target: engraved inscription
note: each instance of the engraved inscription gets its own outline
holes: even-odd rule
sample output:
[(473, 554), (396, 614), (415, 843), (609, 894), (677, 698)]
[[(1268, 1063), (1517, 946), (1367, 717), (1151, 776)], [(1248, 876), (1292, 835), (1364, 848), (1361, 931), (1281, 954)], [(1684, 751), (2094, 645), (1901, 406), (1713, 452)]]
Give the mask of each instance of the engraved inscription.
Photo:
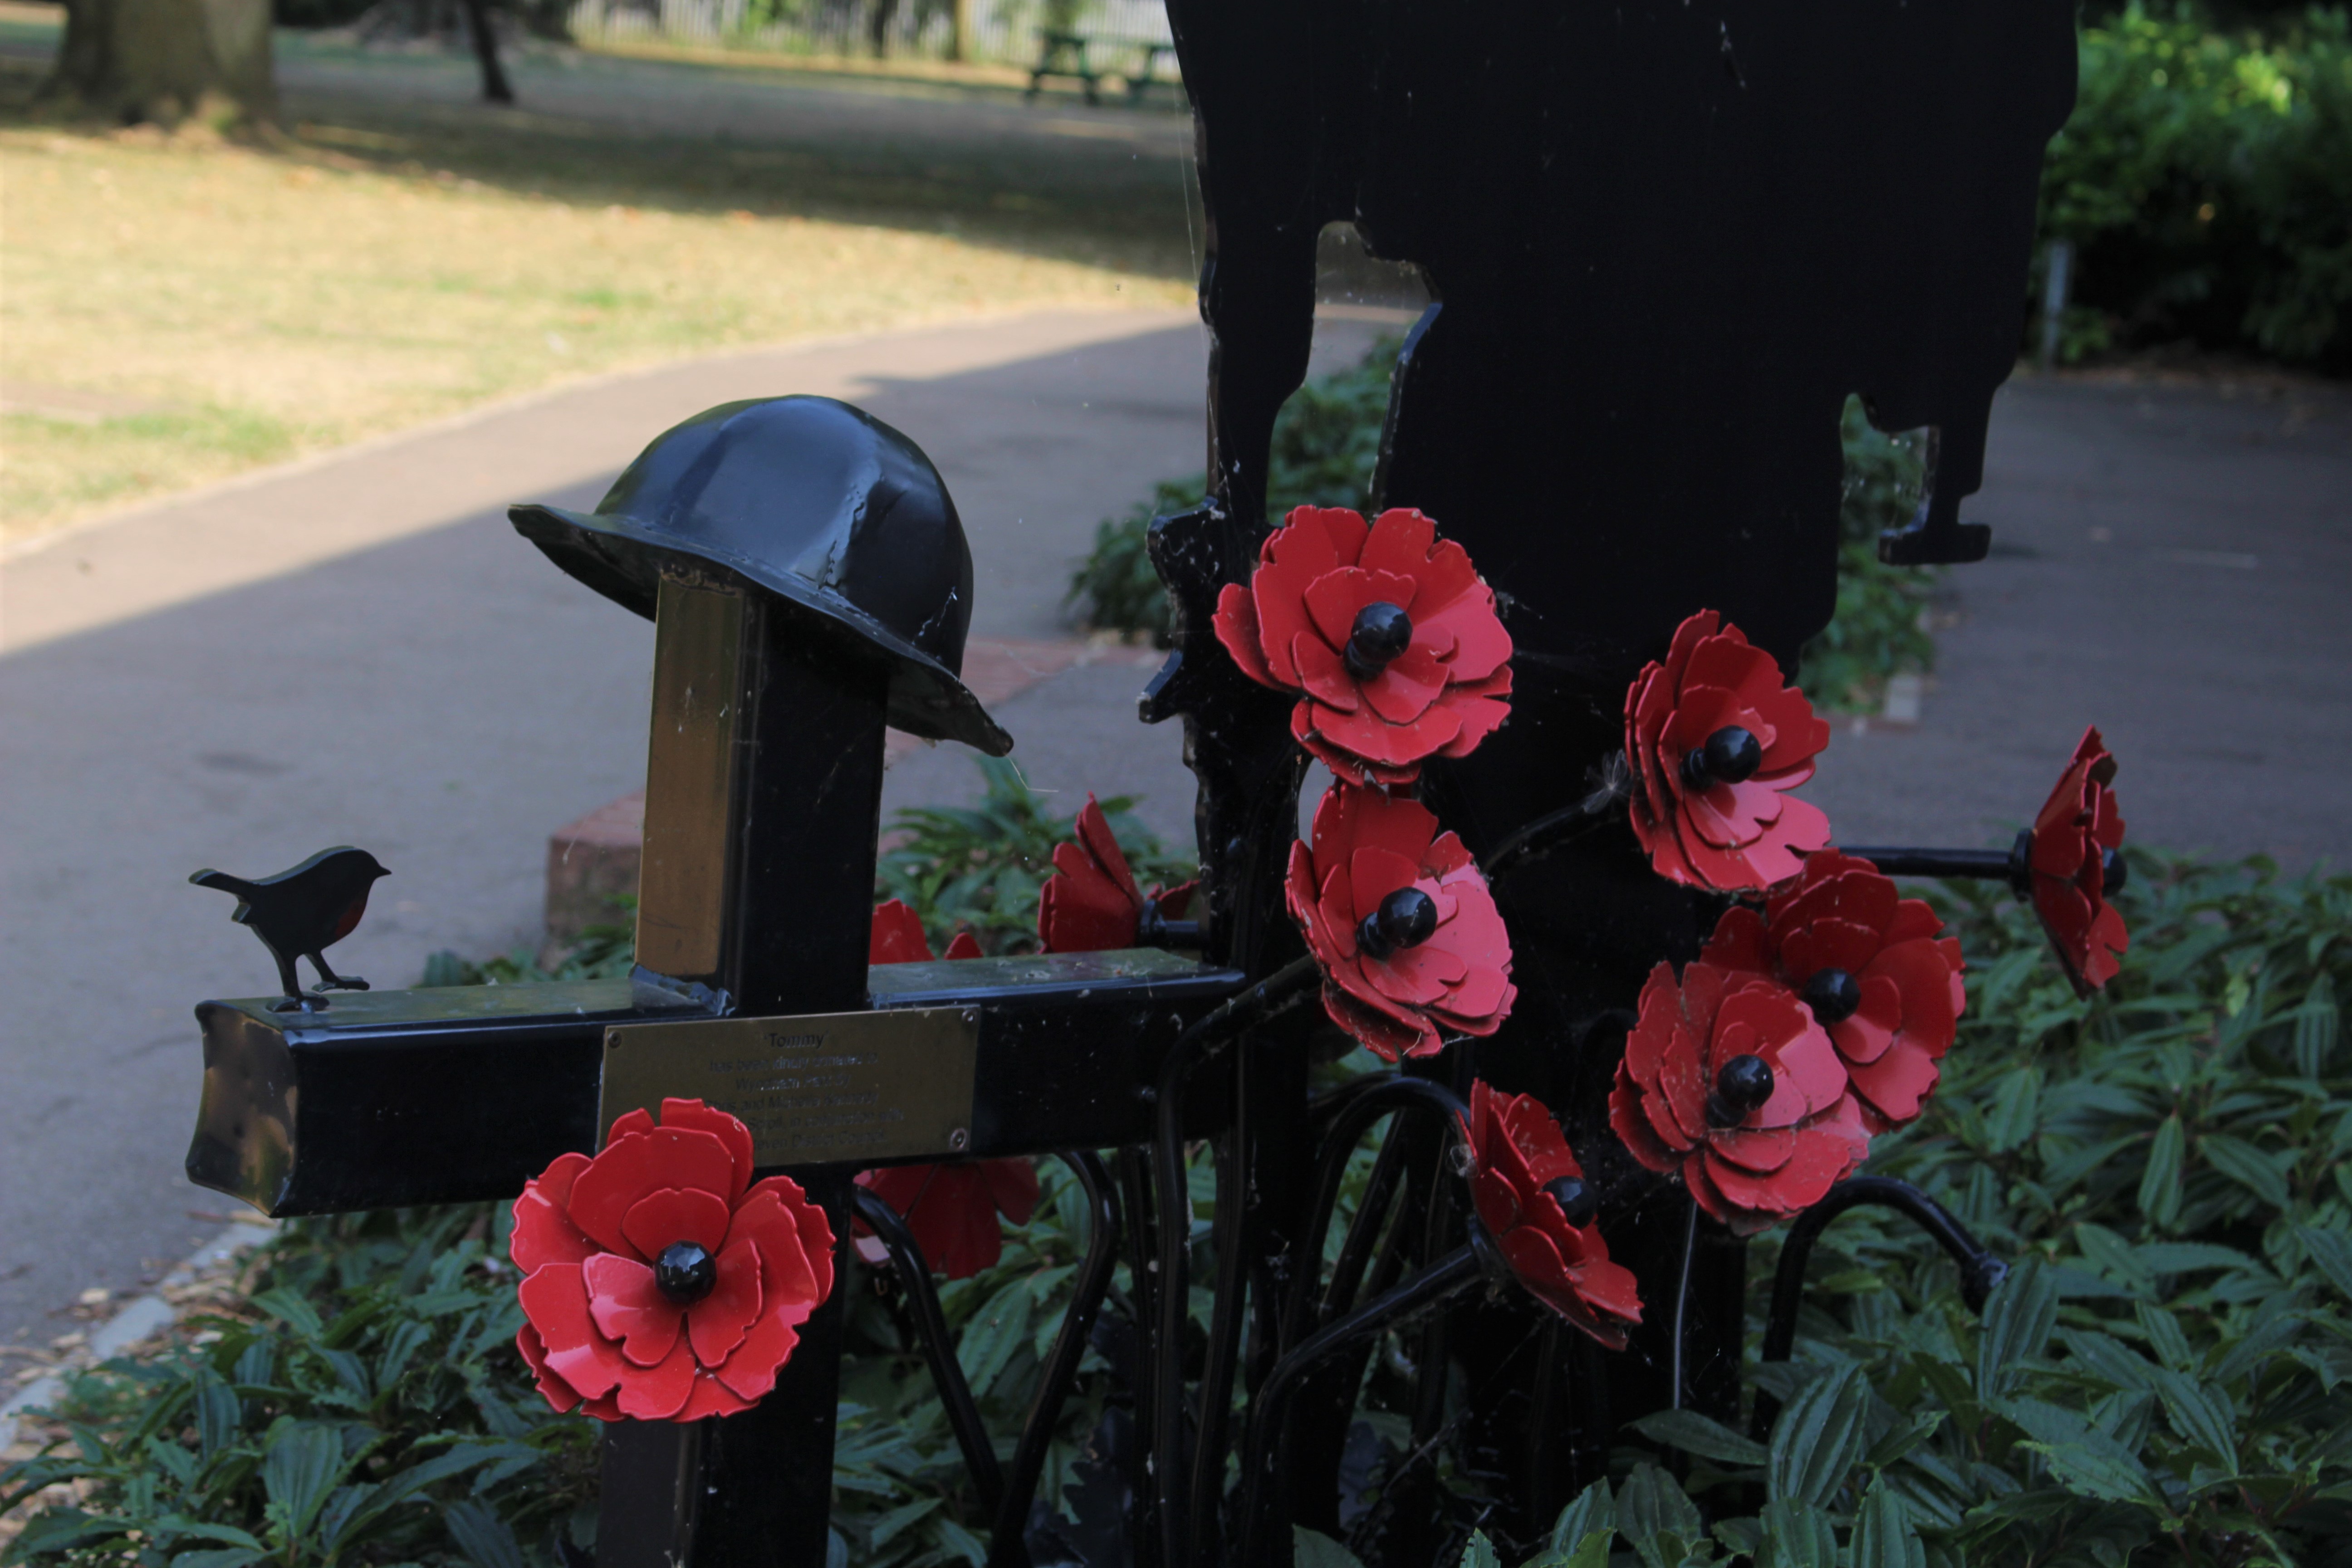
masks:
[(813, 1164), (953, 1152), (969, 1142), (977, 1019), (966, 1009), (939, 1008), (773, 1019), (735, 1019), (614, 1026), (607, 1034), (600, 1127), (635, 1107), (656, 1108), (664, 1097), (697, 1098), (740, 1118), (751, 1131), (760, 1164)]

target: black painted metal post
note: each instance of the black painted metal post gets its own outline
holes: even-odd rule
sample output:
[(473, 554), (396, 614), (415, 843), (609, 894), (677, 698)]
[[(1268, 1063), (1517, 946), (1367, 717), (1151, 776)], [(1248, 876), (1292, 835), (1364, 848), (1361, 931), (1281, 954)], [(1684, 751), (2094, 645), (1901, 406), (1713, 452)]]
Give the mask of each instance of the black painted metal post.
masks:
[[(636, 955), (641, 967), (674, 984), (724, 994), (730, 1011), (751, 1016), (853, 1011), (866, 1005), (867, 927), (879, 818), (887, 678), (879, 667), (813, 655), (759, 594), (721, 584), (666, 575), (660, 589)], [(749, 1413), (694, 1425), (620, 1423), (605, 1444), (598, 1568), (819, 1568), (825, 1561), (843, 1305), (838, 1292), (810, 1318), (773, 1393)], [(810, 1181), (810, 1195), (825, 1206), (845, 1257), (850, 1221), (845, 1177)]]

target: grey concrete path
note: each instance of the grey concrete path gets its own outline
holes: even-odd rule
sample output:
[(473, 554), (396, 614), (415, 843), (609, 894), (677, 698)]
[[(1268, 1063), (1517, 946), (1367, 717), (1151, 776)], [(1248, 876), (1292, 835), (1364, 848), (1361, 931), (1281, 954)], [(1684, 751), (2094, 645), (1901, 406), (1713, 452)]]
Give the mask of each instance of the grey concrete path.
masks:
[[(677, 419), (729, 398), (798, 390), (849, 397), (912, 435), (947, 474), (975, 547), (979, 636), (1062, 637), (1061, 593), (1098, 519), (1202, 460), (1203, 333), (1188, 313), (1053, 313), (695, 362), (572, 389), (131, 514), (58, 538), (0, 568), (0, 1344), (62, 1332), (44, 1315), (93, 1284), (122, 1290), (184, 1255), (233, 1205), (187, 1185), (180, 1172), (201, 1069), (189, 1008), (203, 996), (265, 991), (271, 968), (255, 939), (228, 923), (229, 900), (184, 882), (199, 865), (266, 873), (338, 841), (368, 846), (394, 870), (336, 963), (381, 984), (412, 984), (427, 952), (494, 952), (536, 937), (547, 834), (642, 783), (650, 627), (568, 581), (511, 533), (502, 503), (532, 498), (586, 507), (648, 437)], [(1139, 680), (1131, 663), (1121, 672), (1074, 671), (1088, 699), (1007, 716), (1027, 755), (1054, 755), (1050, 727), (1112, 735), (1127, 766), (1180, 774), (1177, 733), (1101, 721)], [(1360, 354), (1374, 327), (1346, 320), (1326, 334), (1324, 361)], [(915, 760), (959, 777), (969, 769), (945, 747)]]
[(2234, 857), (2267, 851), (2294, 868), (2320, 860), (2352, 869), (2352, 393), (2312, 388), (2268, 395), (2050, 380), (2012, 384), (1997, 400), (1985, 487), (1966, 514), (1993, 525), (1992, 558), (1948, 573), (1959, 621), (1938, 636), (1940, 670), (1916, 728), (1839, 734), (1810, 788), (1844, 842), (2000, 847), (2039, 808), (2086, 722), (2097, 722), (2119, 761), (2118, 796), (2135, 842)]

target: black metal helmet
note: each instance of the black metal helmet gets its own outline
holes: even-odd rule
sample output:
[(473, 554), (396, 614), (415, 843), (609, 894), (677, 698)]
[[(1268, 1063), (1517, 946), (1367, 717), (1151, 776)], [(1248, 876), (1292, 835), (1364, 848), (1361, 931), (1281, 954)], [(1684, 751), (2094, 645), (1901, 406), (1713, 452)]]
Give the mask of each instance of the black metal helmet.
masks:
[(794, 395), (724, 404), (687, 420), (656, 437), (618, 479), (592, 514), (530, 503), (510, 508), (512, 524), (570, 575), (644, 616), (654, 616), (661, 564), (688, 559), (740, 579), (810, 617), (810, 634), (838, 642), (844, 630), (883, 657), (890, 669), (888, 716), (893, 727), (927, 738), (957, 740), (993, 756), (1006, 753), (1013, 742), (959, 679), (973, 590), (971, 555), (956, 510), (938, 472), (912, 440), (859, 410), (827, 397)]

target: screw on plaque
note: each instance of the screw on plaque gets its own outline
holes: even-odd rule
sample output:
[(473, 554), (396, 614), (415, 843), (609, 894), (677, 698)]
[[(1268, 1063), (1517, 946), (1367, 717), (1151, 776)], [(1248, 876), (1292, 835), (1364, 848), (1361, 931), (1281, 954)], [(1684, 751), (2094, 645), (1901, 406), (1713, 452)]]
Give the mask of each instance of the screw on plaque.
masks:
[(303, 993), (294, 960), (307, 956), (322, 978), (319, 992), (333, 989), (367, 990), (363, 978), (338, 975), (323, 958), (323, 950), (351, 933), (362, 920), (373, 881), (390, 873), (367, 852), (346, 845), (320, 851), (288, 870), (257, 880), (243, 879), (212, 868), (201, 869), (188, 879), (193, 884), (231, 893), (240, 900), (231, 919), (253, 931), (276, 959), (284, 998), (272, 1005), (272, 1011), (288, 1012), (326, 1007), (325, 997)]

